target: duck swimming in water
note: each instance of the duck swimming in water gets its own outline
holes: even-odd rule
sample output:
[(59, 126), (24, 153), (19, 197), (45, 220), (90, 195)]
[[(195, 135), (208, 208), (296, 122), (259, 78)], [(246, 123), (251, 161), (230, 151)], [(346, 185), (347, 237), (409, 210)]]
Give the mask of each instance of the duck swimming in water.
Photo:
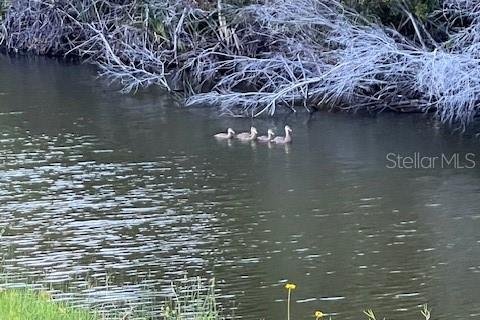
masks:
[(260, 142), (271, 142), (274, 138), (275, 134), (272, 129), (268, 129), (267, 134), (267, 136), (261, 136), (257, 137), (257, 141)]
[(235, 134), (235, 131), (233, 129), (229, 128), (227, 129), (227, 133), (219, 133), (214, 135), (215, 138), (220, 139), (230, 139), (234, 138)]
[(287, 144), (292, 142), (292, 135), (291, 137), (292, 130), (287, 124), (285, 127), (285, 137), (276, 137), (271, 141), (277, 144)]
[(255, 127), (251, 127), (250, 133), (245, 132), (237, 135), (236, 138), (242, 141), (253, 141), (257, 139), (258, 132), (256, 128)]
[(250, 136), (254, 133), (252, 132), (256, 131), (256, 128), (252, 126), (250, 129), (250, 132), (243, 132), (236, 135), (236, 138), (241, 139), (250, 138)]

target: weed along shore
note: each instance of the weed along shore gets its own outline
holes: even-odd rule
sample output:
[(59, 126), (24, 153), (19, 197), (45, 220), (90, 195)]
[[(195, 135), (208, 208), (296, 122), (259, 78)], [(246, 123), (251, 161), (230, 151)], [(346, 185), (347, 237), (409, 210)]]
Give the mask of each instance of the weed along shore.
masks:
[[(95, 307), (85, 305), (79, 306), (54, 296), (60, 292), (53, 294), (46, 290), (20, 289), (9, 289), (7, 284), (6, 288), (0, 290), (0, 320), (104, 320), (108, 319), (115, 320), (124, 320), (128, 319), (145, 320), (163, 319), (168, 320), (191, 319), (220, 320), (226, 318), (220, 313), (221, 307), (217, 301), (214, 282), (195, 278), (188, 279), (184, 279), (173, 282), (164, 289), (168, 289), (168, 294), (159, 302), (158, 313), (154, 314), (134, 304), (128, 307), (126, 311), (114, 306), (106, 310), (100, 305)], [(69, 295), (61, 294), (64, 298)], [(82, 302), (81, 298), (77, 303)]]
[[(173, 296), (162, 303), (161, 313), (156, 316), (146, 314), (132, 308), (128, 312), (118, 313), (113, 310), (108, 313), (90, 308), (76, 307), (68, 303), (56, 300), (48, 291), (34, 291), (26, 289), (0, 289), (0, 320), (104, 320), (108, 319), (115, 320), (124, 320), (128, 319), (145, 320), (163, 319), (167, 320), (196, 319), (211, 320), (234, 319), (233, 315), (222, 314), (222, 309), (218, 302), (213, 280), (205, 287), (205, 282), (197, 279), (188, 280), (184, 278), (183, 283), (188, 282), (195, 284), (191, 286), (171, 287)], [(294, 292), (297, 286), (291, 282), (284, 285), (287, 292), (286, 307), (286, 320), (293, 320), (297, 318), (291, 308), (292, 303), (295, 303)], [(331, 318), (329, 314), (319, 310), (313, 310), (311, 316), (316, 320), (321, 320)], [(423, 305), (418, 314), (424, 316), (420, 319), (429, 320), (431, 315), (428, 305)], [(373, 310), (369, 309), (364, 311), (364, 315), (370, 320), (376, 320), (377, 318)]]
[(475, 1), (444, 0), (440, 1), (420, 0), (375, 2), (324, 0), (228, 1), (156, 0), (130, 1), (123, 3), (102, 0), (60, 1), (3, 1), (1, 11), (0, 45), (10, 52), (26, 51), (45, 55), (78, 57), (98, 66), (100, 75), (121, 85), (124, 92), (132, 92), (144, 87), (157, 86), (181, 94), (187, 106), (208, 105), (226, 115), (256, 117), (280, 113), (336, 109), (351, 111), (433, 112), (441, 122), (463, 127), (472, 122), (478, 113), (480, 81), (476, 75), (480, 72), (477, 42), (480, 10)]

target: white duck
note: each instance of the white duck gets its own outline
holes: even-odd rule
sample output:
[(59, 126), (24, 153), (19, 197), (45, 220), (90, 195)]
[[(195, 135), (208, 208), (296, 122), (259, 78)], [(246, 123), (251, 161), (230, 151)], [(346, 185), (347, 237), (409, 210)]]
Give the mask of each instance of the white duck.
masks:
[(292, 142), (292, 135), (291, 137), (292, 130), (287, 124), (285, 127), (285, 137), (276, 137), (271, 141), (277, 144), (287, 144)]
[(249, 133), (247, 132), (240, 133), (235, 137), (238, 139), (244, 141), (252, 141), (257, 139), (258, 132), (256, 128), (252, 126)]
[(227, 133), (219, 133), (214, 135), (215, 138), (220, 139), (231, 139), (235, 137), (235, 131), (233, 129), (229, 128), (227, 129)]
[(275, 135), (274, 131), (272, 129), (268, 129), (267, 134), (267, 136), (261, 136), (257, 137), (257, 141), (260, 142), (271, 142), (273, 139)]
[(237, 138), (246, 138), (250, 137), (250, 136), (255, 129), (256, 131), (256, 128), (252, 126), (253, 127), (251, 127), (249, 132), (242, 132), (236, 135)]

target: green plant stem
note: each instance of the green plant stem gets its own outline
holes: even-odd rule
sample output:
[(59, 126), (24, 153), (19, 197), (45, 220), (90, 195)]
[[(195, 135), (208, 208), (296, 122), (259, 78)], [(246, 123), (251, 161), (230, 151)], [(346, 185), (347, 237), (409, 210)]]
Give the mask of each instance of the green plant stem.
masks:
[(287, 306), (287, 320), (290, 320), (290, 307), (291, 293), (291, 289), (288, 290)]

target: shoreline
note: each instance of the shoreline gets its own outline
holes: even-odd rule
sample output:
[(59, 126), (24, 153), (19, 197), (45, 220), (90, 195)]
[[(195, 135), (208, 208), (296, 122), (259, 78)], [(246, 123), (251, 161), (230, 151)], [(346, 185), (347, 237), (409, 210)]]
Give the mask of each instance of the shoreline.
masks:
[[(8, 8), (1, 26), (0, 44), (10, 51), (28, 51), (38, 54), (58, 56), (74, 56), (98, 66), (100, 76), (120, 84), (124, 93), (150, 86), (159, 86), (182, 95), (187, 106), (208, 105), (227, 115), (247, 117), (274, 116), (280, 108), (292, 113), (302, 110), (311, 112), (317, 109), (376, 112), (386, 110), (401, 112), (433, 112), (443, 122), (464, 127), (473, 122), (478, 114), (478, 83), (472, 78), (470, 87), (458, 86), (479, 68), (476, 53), (458, 52), (455, 48), (461, 45), (462, 35), (468, 28), (461, 29), (447, 41), (452, 48), (426, 47), (417, 42), (401, 36), (396, 30), (367, 21), (359, 14), (332, 0), (303, 0), (298, 5), (286, 0), (242, 6), (228, 5), (219, 0), (218, 6), (205, 9), (188, 1), (166, 1), (162, 6), (154, 0), (148, 0), (141, 6), (130, 4), (122, 6), (100, 1), (82, 0), (75, 7), (67, 2), (54, 6), (44, 1), (29, 3), (21, 0)], [(454, 7), (454, 2), (445, 0), (445, 6), (452, 9), (453, 14), (466, 12), (472, 8)], [(38, 23), (46, 25), (42, 30), (35, 28)], [(101, 4), (102, 11), (95, 9)]]

